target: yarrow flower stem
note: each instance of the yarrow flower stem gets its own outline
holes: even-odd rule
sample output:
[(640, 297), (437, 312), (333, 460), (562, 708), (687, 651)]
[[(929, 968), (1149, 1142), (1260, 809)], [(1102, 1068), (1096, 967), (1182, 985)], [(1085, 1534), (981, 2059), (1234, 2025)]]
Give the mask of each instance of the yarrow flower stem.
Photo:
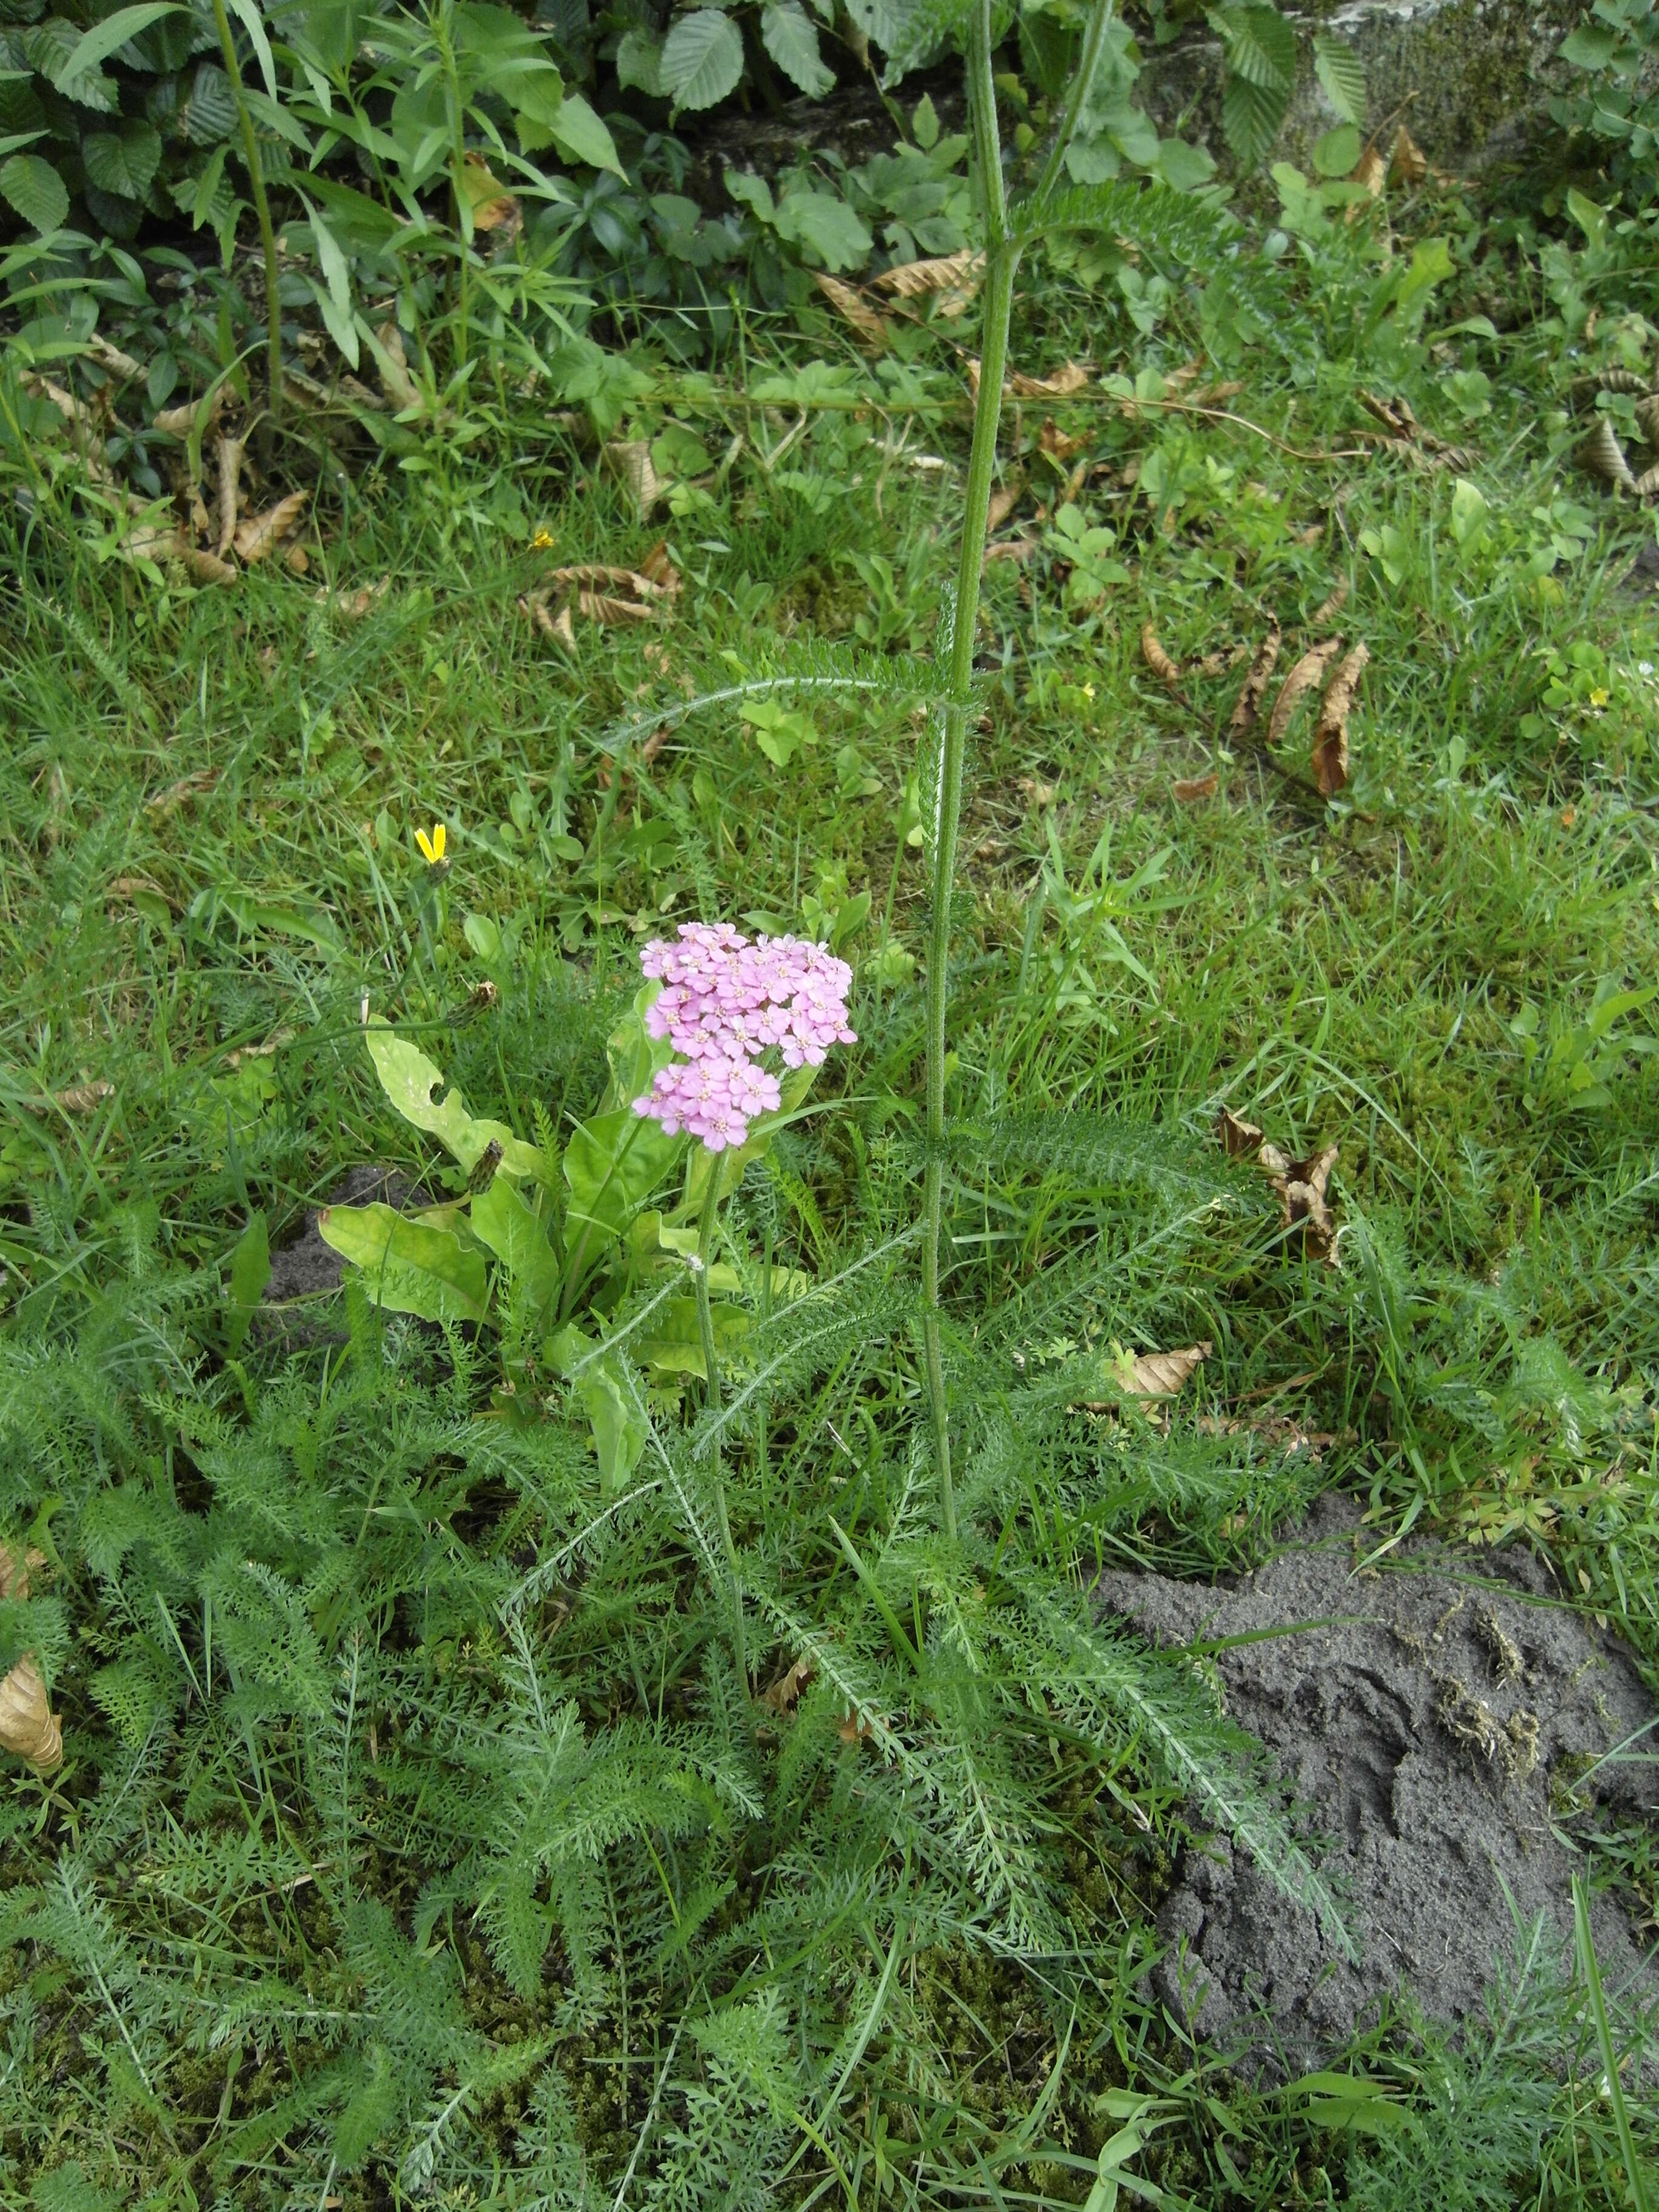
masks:
[[(721, 1163), (716, 1156), (709, 1160), (707, 1188), (700, 1216), (696, 1287), (696, 1309), (706, 1373), (705, 1404), (711, 1413), (717, 1416), (722, 1409), (722, 1395), (710, 1299), (709, 1277), (714, 1255), (721, 1176)], [(748, 1689), (743, 1591), (730, 1525), (723, 1472), (720, 1430), (714, 1429), (711, 1449), (711, 1471), (721, 1536), (726, 1557), (735, 1656), (741, 1681)]]
[(939, 1290), (945, 1114), (945, 1076), (951, 902), (957, 847), (967, 718), (971, 702), (978, 609), (1018, 248), (1009, 225), (995, 106), (990, 0), (977, 0), (971, 26), (968, 73), (975, 167), (986, 216), (987, 249), (981, 368), (966, 489), (949, 674), (951, 693), (943, 710), (933, 854), (931, 927), (927, 985), (926, 1127), (928, 1144), (923, 1198), (923, 1348), (943, 1522), (948, 1537), (957, 1534), (949, 1416), (942, 1358)]

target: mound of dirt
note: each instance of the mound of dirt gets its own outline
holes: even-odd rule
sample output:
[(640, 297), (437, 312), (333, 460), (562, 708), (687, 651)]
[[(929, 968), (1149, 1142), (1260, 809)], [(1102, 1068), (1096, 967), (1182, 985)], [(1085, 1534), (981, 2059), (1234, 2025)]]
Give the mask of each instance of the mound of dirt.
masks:
[[(1223, 1650), (1214, 1659), (1231, 1717), (1267, 1744), (1323, 1844), (1316, 1856), (1340, 1895), (1361, 1959), (1351, 1965), (1323, 1939), (1316, 1922), (1223, 1838), (1188, 1850), (1158, 1923), (1169, 1948), (1152, 1975), (1157, 1995), (1206, 2039), (1253, 2051), (1256, 2064), (1310, 2067), (1374, 2021), (1385, 1992), (1407, 1988), (1429, 2016), (1454, 2023), (1477, 2011), (1497, 1966), (1513, 1954), (1516, 1926), (1504, 1887), (1525, 1923), (1547, 1911), (1571, 1942), (1572, 1856), (1555, 1832), (1563, 1817), (1594, 1798), (1626, 1815), (1659, 1812), (1659, 1730), (1582, 1780), (1593, 1763), (1655, 1721), (1656, 1704), (1623, 1646), (1555, 1601), (1547, 1570), (1528, 1556), (1455, 1553), (1413, 1540), (1362, 1574), (1357, 1565), (1377, 1541), (1349, 1500), (1328, 1493), (1268, 1565), (1226, 1588), (1109, 1571), (1096, 1585), (1099, 1614), (1121, 1616), (1166, 1646), (1315, 1624)], [(1592, 1926), (1608, 1993), (1659, 1994), (1659, 1967), (1614, 1896), (1596, 1899)]]

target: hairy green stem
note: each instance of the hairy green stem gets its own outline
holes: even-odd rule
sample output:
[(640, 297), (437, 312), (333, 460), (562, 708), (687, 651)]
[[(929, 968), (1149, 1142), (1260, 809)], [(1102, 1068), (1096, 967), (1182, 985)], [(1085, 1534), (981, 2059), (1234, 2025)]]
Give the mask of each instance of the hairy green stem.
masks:
[[(721, 1411), (722, 1397), (710, 1301), (709, 1281), (723, 1164), (718, 1155), (709, 1156), (708, 1180), (700, 1218), (695, 1295), (706, 1376), (705, 1405), (716, 1415)], [(729, 1521), (718, 1431), (711, 1442), (711, 1468), (717, 1514), (728, 1568), (734, 1649), (739, 1674), (746, 1693), (748, 1686), (742, 1589)]]
[(224, 0), (213, 0), (213, 9), (227, 75), (230, 80), (263, 252), (267, 315), (268, 392), (266, 426), (260, 435), (265, 458), (269, 452), (269, 428), (281, 422), (283, 379), (278, 264), (274, 228), (264, 179), (261, 157)]
[(993, 35), (990, 0), (978, 0), (972, 24), (969, 63), (971, 124), (978, 182), (984, 198), (987, 234), (981, 356), (966, 491), (949, 672), (949, 696), (941, 714), (932, 872), (932, 910), (927, 989), (926, 1130), (927, 1146), (924, 1194), (922, 1338), (943, 1520), (947, 1536), (957, 1533), (949, 1420), (940, 1339), (939, 1279), (945, 1132), (945, 1068), (951, 911), (958, 835), (967, 717), (971, 701), (977, 616), (1018, 249), (1009, 231), (992, 69)]

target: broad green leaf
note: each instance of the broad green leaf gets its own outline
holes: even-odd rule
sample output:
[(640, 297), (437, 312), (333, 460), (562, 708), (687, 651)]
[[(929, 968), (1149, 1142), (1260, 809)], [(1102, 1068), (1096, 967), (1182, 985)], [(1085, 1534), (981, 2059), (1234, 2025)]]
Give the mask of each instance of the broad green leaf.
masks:
[(232, 1358), (239, 1355), (254, 1311), (258, 1305), (271, 1273), (267, 1219), (263, 1210), (254, 1210), (232, 1252), (228, 1279), (229, 1308), (226, 1333)]
[(1306, 2100), (1305, 2116), (1316, 2125), (1330, 2129), (1352, 2128), (1364, 2133), (1380, 2134), (1403, 2123), (1407, 2116), (1388, 2084), (1360, 2074), (1320, 2070), (1285, 2084), (1278, 2094), (1285, 2100)]
[(627, 179), (607, 125), (580, 94), (567, 94), (549, 126), (555, 143), (571, 159)]
[(455, 1232), (409, 1218), (379, 1203), (362, 1207), (335, 1206), (320, 1211), (317, 1225), (324, 1241), (361, 1270), (370, 1299), (385, 1309), (436, 1322), (483, 1321), (487, 1308), (486, 1267), (482, 1252), (465, 1247)]
[(0, 167), (0, 194), (22, 219), (42, 234), (60, 229), (69, 213), (69, 194), (55, 169), (43, 158), (32, 155), (14, 155)]
[(124, 7), (100, 21), (81, 36), (53, 80), (58, 89), (74, 96), (70, 89), (75, 80), (93, 75), (103, 62), (138, 33), (166, 15), (188, 12), (174, 0), (143, 0), (143, 4)]
[(473, 1233), (495, 1256), (540, 1316), (546, 1314), (559, 1294), (562, 1277), (558, 1261), (550, 1243), (545, 1224), (532, 1210), (509, 1180), (498, 1173), (487, 1190), (472, 1199), (470, 1218)]
[(501, 94), (516, 112), (549, 127), (556, 124), (566, 96), (560, 72), (550, 64), (523, 72), (515, 71), (504, 76), (500, 84)]
[(634, 1099), (649, 1092), (654, 1074), (674, 1057), (672, 1043), (666, 1037), (656, 1038), (648, 1035), (644, 1019), (662, 987), (655, 980), (646, 982), (635, 994), (632, 1006), (607, 1039), (607, 1057), (611, 1075), (600, 1107), (601, 1112), (631, 1105)]
[[(688, 1374), (706, 1379), (706, 1369), (695, 1296), (668, 1300), (653, 1310), (648, 1328), (629, 1340), (629, 1348), (641, 1363), (665, 1373)], [(740, 1341), (750, 1328), (750, 1316), (738, 1307), (724, 1304), (710, 1304), (718, 1356), (723, 1357)]]
[(1359, 161), (1364, 144), (1359, 131), (1352, 123), (1346, 123), (1318, 138), (1311, 149), (1314, 167), (1321, 178), (1328, 179), (1343, 179), (1349, 176)]
[(1412, 259), (1401, 281), (1395, 301), (1397, 318), (1410, 319), (1414, 313), (1419, 315), (1433, 287), (1453, 276), (1454, 267), (1447, 242), (1443, 237), (1419, 240), (1413, 249)]
[(1366, 90), (1364, 67), (1359, 55), (1346, 39), (1327, 33), (1316, 33), (1314, 40), (1316, 76), (1340, 118), (1355, 125), (1363, 122), (1365, 109)]
[(835, 75), (823, 62), (817, 27), (797, 0), (777, 0), (762, 9), (761, 36), (767, 52), (787, 77), (805, 94), (820, 99), (836, 85)]
[(1468, 546), (1477, 541), (1485, 530), (1487, 515), (1487, 502), (1477, 485), (1469, 478), (1459, 478), (1455, 485), (1451, 502), (1450, 524), (1453, 537), (1460, 546)]
[(667, 34), (661, 57), (662, 88), (678, 109), (695, 112), (713, 106), (733, 90), (742, 76), (744, 63), (742, 40), (737, 27), (716, 8), (699, 8), (677, 19)]
[(1215, 173), (1216, 163), (1206, 149), (1178, 139), (1162, 141), (1158, 145), (1156, 167), (1160, 179), (1173, 189), (1183, 192), (1192, 191), (1208, 182)]
[(544, 1355), (555, 1370), (571, 1376), (588, 1416), (605, 1496), (613, 1498), (630, 1477), (644, 1450), (649, 1432), (635, 1403), (635, 1394), (620, 1352), (602, 1348), (570, 1323), (544, 1342)]
[(873, 245), (871, 232), (853, 209), (836, 194), (809, 189), (788, 190), (778, 207), (776, 222), (779, 235), (788, 242), (799, 244), (834, 273), (861, 267)]
[(471, 1117), (457, 1088), (447, 1089), (441, 1101), (434, 1103), (432, 1093), (445, 1080), (441, 1070), (409, 1040), (398, 1036), (384, 1021), (374, 1021), (365, 1030), (365, 1042), (387, 1097), (404, 1118), (437, 1138), (470, 1173), (492, 1141), (501, 1146), (501, 1172), (545, 1179), (550, 1166), (538, 1147), (522, 1141), (501, 1122)]
[(1613, 61), (1619, 43), (1613, 31), (1601, 26), (1586, 24), (1575, 30), (1558, 50), (1559, 56), (1578, 67), (1596, 73), (1607, 69)]
[(661, 76), (662, 40), (635, 26), (624, 32), (617, 53), (615, 64), (619, 89), (637, 88), (652, 97), (665, 96)]
[(160, 167), (162, 152), (161, 140), (153, 126), (142, 119), (128, 118), (115, 131), (89, 133), (82, 142), (82, 157), (89, 182), (101, 191), (137, 201), (143, 201)]
[(632, 1215), (664, 1179), (685, 1140), (667, 1136), (658, 1123), (623, 1106), (574, 1126), (563, 1154), (563, 1172), (571, 1194), (568, 1213), (572, 1220), (592, 1223), (613, 1236), (620, 1235)]

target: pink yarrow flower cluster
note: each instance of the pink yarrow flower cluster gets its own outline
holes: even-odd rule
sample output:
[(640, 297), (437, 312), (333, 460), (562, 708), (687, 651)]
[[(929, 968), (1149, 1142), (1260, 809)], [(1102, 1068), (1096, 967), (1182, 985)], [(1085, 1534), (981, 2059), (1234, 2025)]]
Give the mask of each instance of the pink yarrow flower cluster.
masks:
[(821, 1065), (831, 1044), (857, 1041), (846, 1019), (851, 969), (820, 945), (791, 937), (751, 941), (729, 924), (681, 924), (678, 942), (653, 939), (641, 951), (641, 970), (664, 986), (645, 1018), (649, 1035), (668, 1038), (682, 1059), (657, 1072), (650, 1092), (632, 1101), (635, 1112), (657, 1120), (670, 1135), (684, 1129), (715, 1152), (744, 1142), (750, 1120), (781, 1105), (779, 1078), (759, 1062), (774, 1049), (787, 1067)]

